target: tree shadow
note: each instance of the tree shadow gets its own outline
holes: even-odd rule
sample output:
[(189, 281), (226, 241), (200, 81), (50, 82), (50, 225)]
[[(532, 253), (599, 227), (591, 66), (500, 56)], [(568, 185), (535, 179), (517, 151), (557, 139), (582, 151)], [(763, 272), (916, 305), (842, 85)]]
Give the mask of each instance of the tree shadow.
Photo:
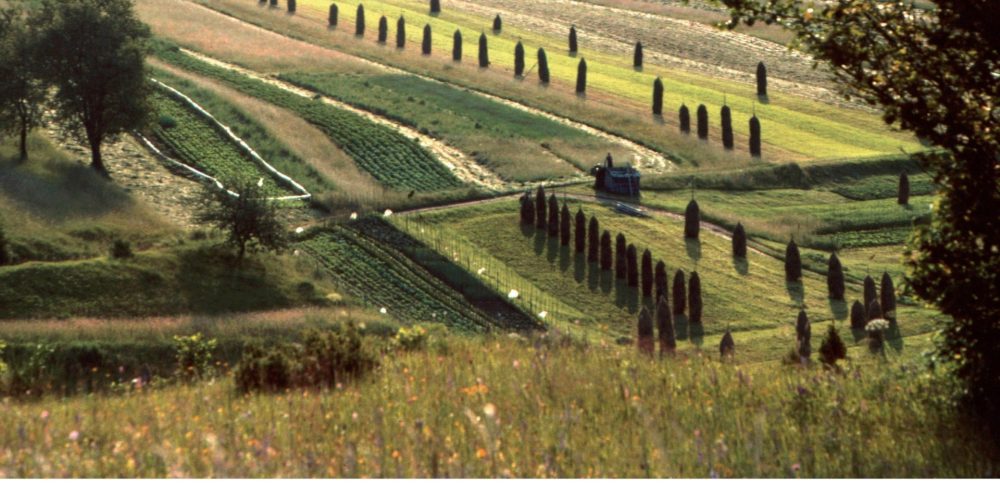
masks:
[(890, 322), (890, 328), (885, 333), (886, 344), (898, 352), (902, 351), (904, 345), (904, 341), (896, 319), (892, 319)]
[(557, 257), (559, 252), (560, 246), (558, 237), (549, 237), (547, 241), (547, 246), (546, 257), (549, 263), (555, 263)]
[(574, 258), (574, 277), (577, 283), (581, 283), (585, 279), (586, 275), (586, 255), (583, 253), (577, 253)]
[(790, 299), (800, 306), (804, 303), (804, 286), (801, 281), (786, 281), (786, 289)]
[(591, 291), (596, 291), (600, 283), (601, 272), (598, 264), (593, 262), (588, 262), (586, 267), (588, 275), (588, 286)]
[(534, 251), (536, 255), (540, 256), (544, 253), (545, 249), (545, 244), (547, 239), (547, 235), (545, 230), (540, 229), (536, 229), (534, 235)]
[(842, 300), (828, 299), (830, 309), (833, 314), (834, 318), (839, 321), (843, 321), (847, 319), (849, 313), (849, 309), (846, 301)]
[(600, 286), (602, 293), (606, 294), (610, 293), (614, 285), (615, 280), (612, 270), (608, 270), (600, 269)]
[(653, 115), (653, 121), (658, 124), (661, 125), (665, 124), (666, 122), (663, 116), (661, 115)]
[(862, 341), (867, 338), (867, 334), (864, 328), (851, 328), (851, 332), (853, 339), (856, 344)]
[(748, 275), (748, 271), (749, 265), (747, 258), (738, 258), (734, 257), (732, 260), (734, 268), (740, 275), (744, 276)]
[(700, 323), (690, 323), (688, 326), (688, 335), (692, 343), (700, 348), (704, 343), (704, 335), (705, 337), (704, 326)]
[(679, 340), (685, 340), (689, 339), (689, 324), (685, 315), (681, 314), (680, 315), (674, 314), (673, 319), (675, 330), (675, 337)]
[(766, 95), (758, 95), (757, 97), (759, 102), (763, 104), (769, 104), (770, 100), (768, 96)]
[(570, 251), (571, 251), (569, 246), (564, 246), (560, 245), (559, 254), (559, 263), (560, 269), (563, 273), (569, 268), (570, 264)]
[(701, 259), (702, 255), (701, 244), (698, 239), (689, 238), (685, 238), (685, 245), (688, 256), (697, 263)]
[(520, 229), (521, 227), (521, 234), (525, 237), (530, 237), (534, 235), (536, 231), (535, 226), (530, 224), (521, 224)]
[(635, 314), (638, 312), (639, 306), (639, 299), (640, 293), (638, 287), (628, 287), (626, 280), (615, 280), (616, 294), (616, 305), (619, 307), (625, 307), (630, 313)]

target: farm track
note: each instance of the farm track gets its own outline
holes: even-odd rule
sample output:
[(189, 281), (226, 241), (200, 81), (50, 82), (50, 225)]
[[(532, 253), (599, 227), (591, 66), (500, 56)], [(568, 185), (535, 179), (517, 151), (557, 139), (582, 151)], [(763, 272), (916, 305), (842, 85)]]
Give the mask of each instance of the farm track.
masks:
[[(406, 75), (471, 93), (534, 115), (548, 119), (621, 146), (632, 151), (634, 164), (642, 170), (652, 173), (662, 173), (675, 170), (676, 166), (662, 155), (625, 137), (603, 131), (586, 124), (502, 97), (441, 80), (336, 50), (323, 47), (323, 48), (337, 53), (349, 59), (369, 65), (391, 73)], [(257, 25), (227, 13), (187, 0), (187, 3), (193, 7), (232, 19), (244, 27), (309, 45), (315, 45), (308, 41), (290, 37), (282, 33), (266, 29)], [(510, 188), (517, 189), (533, 186), (540, 183), (505, 183)], [(228, 65), (238, 71), (249, 71), (244, 68)], [(289, 84), (277, 79), (272, 79), (284, 85)], [(309, 92), (307, 96), (312, 97), (313, 93)], [(428, 141), (437, 141), (428, 137)], [(452, 148), (457, 154), (462, 153)], [(399, 127), (395, 122), (389, 122)], [(197, 55), (204, 58), (209, 56)]]

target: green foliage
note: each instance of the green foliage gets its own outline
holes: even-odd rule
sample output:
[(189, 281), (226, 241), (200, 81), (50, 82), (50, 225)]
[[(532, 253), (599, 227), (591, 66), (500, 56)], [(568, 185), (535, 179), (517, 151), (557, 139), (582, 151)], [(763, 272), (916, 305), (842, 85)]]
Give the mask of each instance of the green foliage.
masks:
[(174, 336), (174, 357), (176, 361), (176, 374), (181, 380), (190, 381), (197, 381), (211, 376), (214, 369), (213, 364), (214, 351), (218, 348), (218, 340), (205, 338), (200, 332), (189, 336)]
[(652, 113), (657, 116), (661, 116), (663, 108), (663, 99), (664, 87), (661, 79), (658, 76), (654, 81), (653, 86), (652, 109)]
[(641, 69), (643, 65), (643, 48), (641, 42), (637, 42), (634, 48), (633, 61), (633, 68)]
[(696, 200), (693, 199), (689, 202), (685, 211), (685, 238), (694, 239), (698, 239), (700, 230), (700, 221), (701, 217), (700, 212), (700, 208)]
[(851, 306), (850, 315), (851, 328), (854, 330), (862, 330), (867, 322), (867, 311), (860, 301), (855, 300)]
[(557, 199), (554, 193), (549, 197), (548, 204), (548, 225), (547, 223), (548, 235), (551, 237), (556, 237), (559, 235), (560, 227), (559, 217), (560, 217), (559, 207)]
[(585, 59), (581, 58), (577, 68), (576, 89), (576, 93), (579, 95), (585, 94), (587, 85), (587, 65)]
[(696, 117), (697, 119), (697, 134), (699, 139), (706, 140), (708, 139), (709, 126), (708, 119), (708, 114), (706, 106), (704, 104), (700, 104), (697, 109)]
[(638, 319), (638, 338), (637, 345), (640, 352), (651, 356), (655, 351), (653, 317), (647, 308), (643, 307), (640, 312)]
[(648, 248), (643, 252), (641, 264), (641, 281), (642, 295), (645, 297), (651, 297), (653, 289), (653, 271), (652, 256)]
[(679, 268), (675, 273), (672, 286), (673, 304), (673, 311), (675, 315), (683, 315), (686, 308), (685, 273)]
[(365, 13), (363, 5), (359, 4), (357, 8), (355, 19), (356, 19), (356, 26), (355, 35), (359, 37), (363, 37), (365, 30)]
[(44, 123), (44, 108), (47, 97), (48, 84), (43, 79), (43, 74), (37, 58), (45, 56), (37, 53), (39, 48), (31, 30), (30, 25), (25, 19), (26, 13), (19, 5), (0, 8), (0, 74), (5, 75), (0, 80), (0, 134), (7, 132), (15, 132), (19, 137), (19, 158), (22, 163), (28, 159), (28, 136), (31, 131)]
[(688, 317), (689, 322), (693, 324), (700, 324), (702, 321), (703, 308), (701, 284), (699, 274), (694, 270), (690, 275), (688, 283), (688, 290), (689, 294), (688, 307), (689, 312)]
[(550, 81), (550, 76), (547, 56), (544, 48), (539, 48), (537, 53), (538, 69), (539, 78), (540, 82), (547, 85)]
[(399, 16), (401, 17), (397, 20), (396, 43), (396, 48), (401, 49), (405, 47), (406, 40), (405, 21), (404, 16)]
[(884, 272), (881, 279), (880, 294), (880, 306), (884, 314), (889, 318), (895, 318), (896, 301), (894, 285), (893, 281), (888, 272)]
[(388, 29), (387, 19), (384, 15), (379, 18), (378, 25), (378, 43), (383, 44), (387, 43)]
[(665, 294), (657, 299), (656, 312), (656, 319), (660, 352), (661, 356), (672, 354), (675, 352), (677, 345), (676, 338), (671, 311)]
[(288, 241), (288, 234), (278, 217), (278, 203), (268, 197), (272, 194), (263, 187), (262, 183), (246, 177), (238, 177), (223, 180), (223, 189), (211, 184), (204, 188), (201, 207), (195, 218), (201, 223), (210, 224), (226, 234), (228, 244), (238, 251), (238, 258), (241, 262), (248, 250), (252, 252), (259, 250), (278, 252), (286, 248)]
[(754, 114), (749, 121), (749, 148), (751, 156), (759, 159), (762, 155), (762, 149), (761, 126), (760, 121)]
[(297, 9), (297, 7), (296, 0), (287, 0), (287, 11), (290, 13), (295, 13)]
[(735, 343), (731, 332), (728, 328), (720, 340), (719, 351), (720, 349), (720, 358), (724, 360), (728, 358), (731, 359), (735, 357)]
[(134, 256), (131, 245), (128, 241), (120, 239), (116, 239), (112, 245), (110, 253), (113, 259), (128, 259)]
[(568, 50), (571, 55), (575, 55), (578, 51), (577, 34), (576, 28), (574, 24), (569, 30), (568, 41)]
[(487, 68), (490, 64), (488, 52), (488, 41), (485, 33), (481, 33), (481, 36), (479, 37), (478, 54), (478, 63), (480, 68)]
[(827, 285), (830, 298), (836, 300), (844, 300), (845, 286), (845, 279), (842, 265), (839, 258), (835, 252), (830, 255), (828, 263), (827, 276)]
[(897, 203), (900, 205), (909, 205), (910, 187), (909, 178), (904, 170), (899, 177), (898, 186)]
[(760, 97), (767, 97), (768, 94), (767, 89), (767, 71), (765, 66), (762, 61), (758, 63), (756, 71), (756, 77), (757, 95)]
[(423, 31), (422, 42), (421, 46), (422, 54), (426, 56), (431, 54), (432, 50), (432, 30), (430, 24), (425, 24)]
[(637, 250), (634, 244), (629, 244), (626, 251), (626, 282), (628, 287), (635, 288), (639, 287), (639, 265), (637, 255)]
[(878, 295), (874, 279), (870, 275), (866, 275), (863, 282), (863, 305), (867, 308), (869, 304), (878, 299)]
[(626, 252), (627, 254), (627, 243), (626, 238), (622, 233), (618, 233), (615, 242), (615, 278), (619, 280), (625, 280), (627, 277), (628, 266)]
[(502, 20), (499, 14), (496, 14), (495, 18), (493, 20), (492, 29), (495, 34), (497, 34), (501, 33), (502, 29)]
[(608, 230), (604, 230), (601, 237), (600, 246), (600, 268), (605, 271), (612, 270), (612, 249), (610, 232)]
[(831, 367), (835, 367), (838, 360), (843, 360), (847, 358), (847, 348), (840, 336), (836, 327), (832, 324), (828, 325), (827, 334), (820, 347), (819, 352), (820, 359), (824, 365)]
[(539, 185), (536, 191), (535, 203), (536, 213), (535, 221), (537, 229), (546, 229), (548, 220), (546, 216), (547, 212), (547, 199), (545, 195), (545, 191), (543, 186)]
[(811, 324), (804, 309), (799, 311), (796, 322), (796, 351), (799, 357), (805, 360), (809, 359), (811, 355)]
[(525, 67), (525, 51), (522, 42), (518, 41), (517, 45), (515, 46), (514, 59), (514, 73), (516, 77), (522, 77)]
[(736, 259), (745, 259), (747, 255), (747, 237), (742, 223), (738, 223), (732, 235), (732, 239), (733, 257)]
[(2, 226), (0, 226), (0, 266), (5, 266), (11, 264), (13, 260), (8, 247), (7, 237)]
[(535, 218), (536, 211), (534, 203), (529, 193), (525, 193), (520, 200), (520, 220), (522, 225), (534, 226)]
[(432, 14), (436, 14), (441, 12), (441, 5), (440, 0), (430, 0), (430, 11)]
[(785, 280), (788, 282), (797, 282), (802, 280), (802, 264), (800, 252), (798, 246), (793, 239), (787, 244), (785, 255)]
[(734, 140), (731, 109), (726, 104), (721, 109), (721, 128), (722, 140), (724, 148), (731, 151), (734, 147)]
[(658, 302), (661, 298), (666, 299), (667, 295), (668, 279), (665, 263), (661, 260), (658, 260), (654, 272), (654, 293), (655, 291), (654, 299)]
[(688, 107), (683, 103), (679, 109), (679, 123), (680, 131), (685, 134), (689, 134), (691, 129), (690, 126), (690, 113)]
[(452, 60), (459, 63), (462, 59), (462, 48), (463, 44), (462, 37), (460, 30), (456, 29), (453, 35), (453, 41)]
[(588, 253), (588, 262), (598, 263), (601, 252), (600, 224), (595, 214), (590, 217), (588, 232), (588, 245), (587, 249)]
[[(577, 254), (582, 254), (586, 251), (587, 235), (587, 224), (586, 219), (581, 206), (575, 216), (574, 245), (576, 255)], [(597, 243), (596, 235), (592, 234), (590, 238), (592, 243)], [(594, 260), (596, 260), (596, 252), (593, 252), (594, 256)]]
[(339, 11), (337, 4), (331, 3), (328, 14), (328, 26), (332, 27), (336, 27), (338, 23)]
[(560, 228), (559, 233), (561, 246), (569, 246), (571, 235), (571, 226), (570, 213), (568, 208), (564, 201), (560, 214)]

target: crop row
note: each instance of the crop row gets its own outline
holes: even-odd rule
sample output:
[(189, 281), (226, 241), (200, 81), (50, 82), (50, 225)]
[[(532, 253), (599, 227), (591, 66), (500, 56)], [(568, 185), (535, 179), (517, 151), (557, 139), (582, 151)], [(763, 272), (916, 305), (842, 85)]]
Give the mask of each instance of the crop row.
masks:
[(381, 183), (390, 188), (429, 191), (459, 187), (463, 184), (450, 170), (416, 142), (389, 128), (371, 121), (352, 112), (336, 108), (315, 100), (298, 95), (244, 75), (200, 61), (173, 48), (160, 45), (157, 51), (157, 56), (175, 65), (224, 82), (246, 94), (292, 111), (319, 129), (350, 156), (358, 166), (368, 172)]
[(304, 242), (301, 246), (339, 280), (346, 290), (369, 305), (379, 309), (386, 308), (386, 313), (403, 321), (422, 322), (440, 322), (452, 328), (467, 331), (482, 331), (492, 326), (492, 321), (470, 304), (457, 292), (446, 286), (407, 258), (390, 249), (378, 246), (368, 238), (351, 228), (339, 226), (323, 232)]

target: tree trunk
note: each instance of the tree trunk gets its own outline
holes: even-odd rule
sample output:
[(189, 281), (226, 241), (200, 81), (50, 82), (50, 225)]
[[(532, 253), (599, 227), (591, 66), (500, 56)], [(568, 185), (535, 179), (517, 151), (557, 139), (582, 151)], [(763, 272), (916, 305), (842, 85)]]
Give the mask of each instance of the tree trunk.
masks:
[(28, 130), (27, 121), (26, 117), (22, 116), (21, 120), (20, 135), (20, 162), (23, 163), (28, 160), (27, 139), (27, 134)]
[(97, 139), (92, 138), (89, 140), (91, 151), (92, 161), (91, 165), (99, 174), (106, 178), (110, 179), (110, 175), (104, 164), (101, 149), (101, 141)]

